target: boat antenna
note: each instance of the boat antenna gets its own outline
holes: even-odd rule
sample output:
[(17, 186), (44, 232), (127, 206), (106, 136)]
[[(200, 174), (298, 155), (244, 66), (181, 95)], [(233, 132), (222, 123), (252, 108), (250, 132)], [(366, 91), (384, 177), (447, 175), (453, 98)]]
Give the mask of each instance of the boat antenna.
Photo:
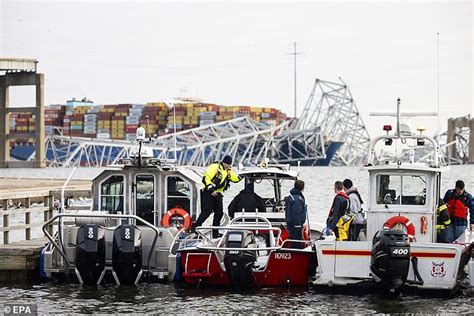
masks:
[(151, 141), (151, 136), (149, 124), (149, 115), (146, 115), (147, 127), (147, 131), (149, 139), (150, 143)]
[(174, 101), (173, 106), (173, 116), (174, 134), (174, 157), (176, 164), (177, 162), (177, 143), (176, 126), (176, 112), (175, 107), (176, 109), (176, 104)]
[(440, 137), (440, 67), (439, 44), (439, 32), (437, 32), (437, 113), (438, 111), (437, 120), (437, 137)]
[(397, 118), (396, 133), (397, 137), (400, 137), (400, 107), (401, 99), (399, 98), (397, 98)]
[(301, 55), (302, 53), (297, 52), (297, 45), (301, 43), (299, 43), (295, 41), (291, 44), (293, 44), (293, 51), (292, 53), (288, 53), (288, 55), (293, 55), (294, 71), (294, 117), (296, 120), (297, 114), (297, 55)]
[(136, 140), (137, 140), (139, 144), (138, 157), (138, 161), (137, 163), (139, 169), (141, 166), (141, 155), (142, 143), (146, 138), (146, 132), (144, 128), (142, 127), (138, 127), (136, 133)]

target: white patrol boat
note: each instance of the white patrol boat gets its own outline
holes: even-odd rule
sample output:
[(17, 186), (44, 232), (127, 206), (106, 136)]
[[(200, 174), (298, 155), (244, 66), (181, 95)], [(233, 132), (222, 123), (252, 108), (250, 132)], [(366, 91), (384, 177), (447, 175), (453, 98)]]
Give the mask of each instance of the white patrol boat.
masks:
[[(433, 138), (423, 135), (414, 135), (408, 132), (404, 133), (400, 131), (400, 111), (398, 102), (397, 115), (397, 126), (395, 134), (390, 134), (391, 126), (383, 126), (387, 134), (376, 138), (371, 142), (367, 167), (369, 174), (369, 190), (367, 216), (366, 241), (346, 241), (320, 240), (315, 242), (318, 264), (314, 285), (345, 286), (369, 281), (389, 293), (397, 294), (406, 286), (435, 290), (453, 290), (466, 275), (466, 266), (472, 256), (473, 242), (472, 235), (467, 234), (466, 240), (459, 240), (453, 244), (437, 243), (436, 214), (438, 200), (441, 196), (440, 187), (442, 171), (448, 170), (440, 166), (439, 145)], [(414, 163), (413, 154), (409, 162), (402, 162), (397, 158), (393, 161), (388, 160), (377, 163), (375, 157), (375, 145), (380, 142), (390, 146), (394, 142), (416, 146), (423, 146), (425, 141), (430, 142), (433, 150), (431, 163)]]
[[(43, 230), (49, 241), (41, 256), (41, 271), (44, 276), (55, 278), (65, 274), (75, 276), (81, 284), (92, 285), (102, 284), (104, 278), (113, 280), (118, 284), (130, 284), (139, 282), (143, 277), (154, 277), (151, 279), (167, 279), (169, 275), (168, 256), (172, 244), (179, 229), (188, 229), (200, 213), (200, 191), (204, 169), (197, 167), (175, 166), (174, 162), (154, 159), (150, 148), (142, 147), (145, 139), (143, 127), (137, 130), (138, 147), (129, 159), (124, 159), (104, 171), (94, 179), (92, 184), (93, 204), (91, 212), (66, 213), (64, 209), (43, 225)], [(56, 225), (56, 234), (51, 235)]]

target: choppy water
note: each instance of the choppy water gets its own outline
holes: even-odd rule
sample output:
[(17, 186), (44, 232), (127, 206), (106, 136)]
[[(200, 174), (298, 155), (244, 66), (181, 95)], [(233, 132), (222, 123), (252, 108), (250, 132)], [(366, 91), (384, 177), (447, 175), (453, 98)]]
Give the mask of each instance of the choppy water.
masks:
[(259, 313), (296, 313), (351, 314), (391, 313), (458, 314), (472, 314), (474, 307), (474, 293), (466, 291), (453, 298), (404, 295), (394, 300), (386, 299), (375, 294), (342, 293), (325, 293), (309, 288), (276, 288), (255, 290), (242, 294), (220, 289), (202, 289), (177, 287), (171, 284), (143, 284), (135, 286), (84, 288), (76, 284), (68, 285), (56, 285), (52, 283), (26, 287), (0, 287), (0, 304), (9, 303), (24, 304), (36, 302), (40, 313), (102, 313), (106, 314), (121, 313), (199, 314), (234, 313), (252, 314)]
[[(424, 313), (434, 314), (457, 313), (470, 314), (474, 313), (474, 291), (465, 289), (452, 298), (447, 293), (439, 294), (435, 297), (406, 294), (395, 300), (389, 300), (372, 293), (362, 293), (357, 290), (350, 290), (343, 294), (327, 292), (310, 288), (294, 288), (262, 289), (240, 294), (221, 289), (198, 289), (186, 287), (178, 287), (172, 284), (144, 284), (134, 287), (123, 287), (105, 286), (97, 288), (83, 288), (76, 284), (69, 285), (63, 284), (46, 283), (37, 285), (20, 285), (0, 287), (0, 307), (6, 303), (37, 303), (40, 313), (177, 313), (181, 314), (200, 313), (290, 313), (294, 312), (305, 313), (335, 313), (339, 314), (356, 313), (366, 314), (373, 313)], [(368, 172), (359, 168), (316, 167), (318, 168), (302, 168), (302, 179), (306, 181), (305, 193), (310, 210), (310, 217), (314, 220), (323, 221), (332, 201), (334, 181), (350, 177), (365, 197), (367, 193)], [(474, 165), (470, 166), (453, 166), (449, 172), (445, 173), (442, 182), (442, 192), (453, 187), (456, 179), (464, 179), (467, 191), (474, 192)], [(241, 188), (240, 184), (235, 186), (226, 194), (225, 203)], [(97, 170), (81, 171), (81, 178), (97, 174)], [(58, 178), (64, 177), (58, 172)]]

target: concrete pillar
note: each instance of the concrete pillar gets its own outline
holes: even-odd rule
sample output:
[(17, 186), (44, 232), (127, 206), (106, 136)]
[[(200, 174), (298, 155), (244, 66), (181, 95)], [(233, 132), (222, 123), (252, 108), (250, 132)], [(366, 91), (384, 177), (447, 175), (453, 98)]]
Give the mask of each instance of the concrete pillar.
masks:
[[(455, 136), (456, 126), (456, 120), (452, 118), (448, 119), (448, 130), (447, 143), (450, 143), (456, 140)], [(455, 142), (454, 144), (448, 147), (448, 157), (451, 158), (458, 158), (456, 144)]]
[[(13, 73), (7, 73), (0, 77), (0, 168), (15, 167), (46, 167), (45, 145), (44, 98), (44, 75), (29, 72), (25, 73), (21, 72), (15, 72)], [(18, 108), (12, 109), (9, 108), (9, 86), (30, 86), (34, 85), (36, 89), (36, 95), (35, 106), (22, 108), (26, 112), (30, 112), (35, 114), (35, 133), (18, 133), (25, 137), (35, 137), (35, 161), (29, 162), (24, 161), (20, 162), (10, 162), (10, 140), (15, 138), (16, 134), (10, 135), (9, 113), (14, 111), (18, 112)]]
[(44, 74), (36, 74), (36, 100), (35, 123), (35, 160), (36, 167), (46, 167), (45, 139), (45, 126), (44, 103)]

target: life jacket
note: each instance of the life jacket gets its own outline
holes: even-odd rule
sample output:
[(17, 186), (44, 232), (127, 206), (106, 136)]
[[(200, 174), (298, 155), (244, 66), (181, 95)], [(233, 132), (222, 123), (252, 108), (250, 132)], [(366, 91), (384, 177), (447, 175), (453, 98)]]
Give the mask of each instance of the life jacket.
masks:
[[(347, 213), (348, 209), (349, 211), (350, 201), (349, 196), (344, 191), (340, 191), (335, 195), (335, 199), (338, 196), (343, 196), (345, 199), (347, 203), (346, 205), (345, 212)], [(333, 214), (334, 210), (332, 205), (329, 211), (328, 218), (331, 218)]]
[(465, 219), (467, 219), (468, 209), (468, 197), (466, 193), (462, 194), (464, 195), (458, 196), (455, 194), (454, 190), (450, 190), (447, 203), (448, 210), (451, 217), (455, 217)]
[(339, 237), (336, 239), (339, 241), (344, 241), (349, 239), (349, 234), (350, 226), (355, 217), (355, 214), (351, 213), (346, 213), (346, 214), (342, 216), (339, 220), (337, 224), (338, 234)]
[[(208, 168), (202, 178), (202, 182), (206, 190), (213, 189), (214, 191), (221, 192), (226, 191), (229, 187), (231, 182), (238, 182), (241, 178), (236, 176), (231, 170), (225, 170), (221, 163), (217, 161), (212, 163)], [(210, 172), (210, 167), (213, 165), (217, 165), (214, 172)], [(211, 180), (208, 182), (206, 181), (206, 177)]]
[(354, 194), (356, 194), (360, 202), (360, 204), (364, 204), (363, 200), (358, 190), (353, 190), (355, 191), (350, 191), (349, 195)]

